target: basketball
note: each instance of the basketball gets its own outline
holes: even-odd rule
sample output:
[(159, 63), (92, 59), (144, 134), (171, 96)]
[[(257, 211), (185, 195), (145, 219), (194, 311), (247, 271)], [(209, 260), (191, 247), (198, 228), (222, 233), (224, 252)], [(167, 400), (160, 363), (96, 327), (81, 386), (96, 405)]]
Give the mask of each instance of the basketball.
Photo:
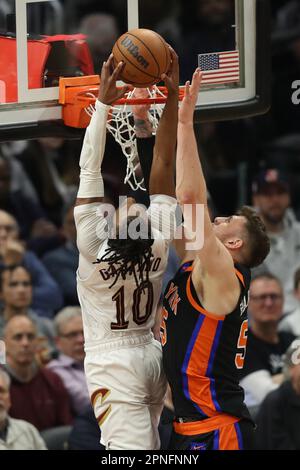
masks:
[(153, 85), (161, 80), (161, 75), (168, 72), (170, 66), (171, 58), (170, 52), (168, 46), (162, 37), (154, 31), (147, 29), (133, 29), (120, 36), (116, 42), (112, 50), (116, 66), (121, 61), (125, 62), (125, 67), (120, 78), (126, 83), (139, 88), (147, 87)]

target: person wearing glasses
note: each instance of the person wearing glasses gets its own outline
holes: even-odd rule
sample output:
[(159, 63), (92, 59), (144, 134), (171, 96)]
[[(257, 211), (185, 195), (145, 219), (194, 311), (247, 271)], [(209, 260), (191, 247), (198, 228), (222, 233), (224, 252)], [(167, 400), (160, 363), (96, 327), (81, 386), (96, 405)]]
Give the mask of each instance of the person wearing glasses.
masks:
[(59, 376), (52, 371), (45, 367), (41, 367), (36, 360), (37, 347), (38, 347), (36, 326), (28, 316), (20, 315), (16, 315), (9, 320), (5, 326), (4, 331), (4, 339), (6, 347), (6, 363), (3, 367), (9, 375), (11, 380), (10, 392), (11, 396), (11, 400), (10, 417), (17, 419), (21, 419), (30, 423), (40, 431), (61, 426), (67, 426), (72, 424), (73, 420), (70, 408), (70, 400), (67, 392)]
[(284, 296), (283, 292), (283, 288), (278, 278), (269, 273), (263, 273), (253, 278), (250, 287), (249, 309), (250, 325), (248, 333), (247, 352), (244, 364), (244, 368), (241, 372), (242, 378), (240, 385), (245, 389), (246, 402), (249, 407), (256, 407), (260, 405), (268, 393), (276, 389), (283, 382), (283, 356), (290, 345), (296, 337), (290, 333), (278, 331), (278, 325), (283, 315)]
[(70, 396), (73, 414), (77, 415), (84, 411), (86, 407), (90, 406), (90, 401), (84, 371), (84, 348), (83, 325), (80, 307), (66, 307), (58, 313), (54, 320), (54, 324), (56, 332), (56, 346), (59, 353), (58, 358), (51, 361), (47, 367), (60, 376)]

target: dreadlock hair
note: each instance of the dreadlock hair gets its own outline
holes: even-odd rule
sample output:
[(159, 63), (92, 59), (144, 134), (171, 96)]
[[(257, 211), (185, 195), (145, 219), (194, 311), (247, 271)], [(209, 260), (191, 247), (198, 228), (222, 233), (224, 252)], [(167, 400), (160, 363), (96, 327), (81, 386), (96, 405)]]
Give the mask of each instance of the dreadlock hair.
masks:
[(102, 257), (96, 261), (96, 263), (105, 262), (109, 264), (108, 272), (114, 277), (114, 281), (110, 286), (110, 288), (114, 286), (120, 277), (124, 280), (127, 274), (133, 274), (135, 279), (136, 285), (140, 287), (144, 286), (149, 280), (149, 274), (151, 266), (151, 258), (153, 257), (152, 248), (154, 241), (149, 220), (148, 223), (148, 234), (147, 238), (141, 238), (133, 239), (128, 236), (128, 229), (131, 222), (138, 218), (134, 216), (127, 218), (127, 239), (119, 238), (120, 230), (116, 237), (108, 239), (108, 247)]

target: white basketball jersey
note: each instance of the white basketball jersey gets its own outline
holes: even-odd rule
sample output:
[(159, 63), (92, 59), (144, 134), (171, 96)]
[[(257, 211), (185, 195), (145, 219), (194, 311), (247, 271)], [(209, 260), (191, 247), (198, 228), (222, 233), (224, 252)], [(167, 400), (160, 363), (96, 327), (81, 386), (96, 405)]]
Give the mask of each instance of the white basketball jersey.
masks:
[[(161, 294), (162, 280), (167, 264), (169, 244), (158, 231), (155, 231), (155, 240), (152, 246), (153, 257), (149, 274), (149, 282), (145, 282), (143, 286), (138, 287), (135, 280), (134, 274), (127, 274), (125, 279), (120, 275), (116, 283), (112, 286), (115, 277), (108, 273), (108, 262), (101, 262), (96, 265), (87, 279), (81, 279), (77, 272), (77, 278), (78, 294), (82, 310), (86, 347), (120, 338), (124, 336), (133, 335), (137, 332), (148, 332), (153, 326), (155, 321), (157, 305)], [(105, 239), (98, 255), (99, 259), (104, 255), (109, 243)]]

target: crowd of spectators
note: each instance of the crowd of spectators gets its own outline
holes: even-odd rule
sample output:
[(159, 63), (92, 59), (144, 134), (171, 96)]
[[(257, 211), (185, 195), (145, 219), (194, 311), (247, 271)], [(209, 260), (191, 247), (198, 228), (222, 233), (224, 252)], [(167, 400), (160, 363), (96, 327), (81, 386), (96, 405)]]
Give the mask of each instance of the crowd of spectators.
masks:
[[(101, 449), (99, 429), (90, 405), (83, 369), (84, 353), (83, 326), (76, 288), (76, 272), (78, 257), (73, 210), (79, 175), (80, 141), (57, 138), (46, 138), (33, 141), (0, 143), (0, 336), (6, 343), (6, 363), (0, 370), (0, 449), (51, 449), (51, 440), (47, 431), (52, 430), (67, 442), (70, 449)], [(300, 106), (293, 105), (291, 100), (293, 80), (300, 80), (300, 0), (272, 1), (273, 47), (272, 109), (265, 116), (234, 122), (201, 124), (197, 129), (198, 142), (201, 147), (214, 216), (234, 213), (239, 203), (237, 166), (243, 162), (248, 170), (247, 203), (255, 206), (265, 222), (271, 243), (271, 251), (264, 264), (254, 271), (250, 290), (248, 347), (241, 383), (245, 390), (246, 402), (258, 422), (257, 449), (300, 449), (300, 367), (300, 290), (300, 205), (298, 196), (300, 176)], [(234, 49), (234, 0), (191, 0), (188, 10), (184, 1), (160, 0), (145, 1), (141, 10), (142, 26), (157, 29), (180, 54), (182, 79), (190, 78), (194, 65), (191, 59), (196, 53)], [(89, 0), (77, 3), (64, 32), (81, 32), (86, 34), (96, 74), (118, 36), (124, 29), (124, 1), (113, 0), (106, 2)], [(107, 201), (115, 203), (124, 177), (125, 166), (121, 151), (109, 135), (103, 167)], [(163, 448), (167, 446), (173, 411), (166, 405), (160, 425)], [(164, 285), (177, 269), (179, 261), (173, 246)], [(59, 0), (67, 9), (68, 0)]]

